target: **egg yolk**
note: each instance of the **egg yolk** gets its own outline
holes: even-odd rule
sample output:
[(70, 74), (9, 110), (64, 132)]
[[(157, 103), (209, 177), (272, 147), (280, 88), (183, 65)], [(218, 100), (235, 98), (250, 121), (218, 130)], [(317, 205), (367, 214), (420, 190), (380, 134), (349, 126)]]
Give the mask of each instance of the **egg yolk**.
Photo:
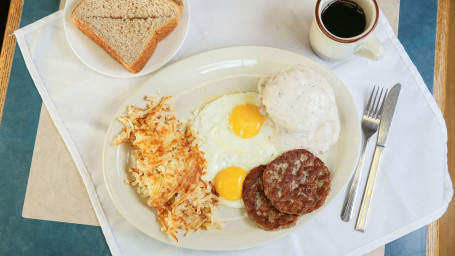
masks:
[(227, 200), (233, 201), (241, 199), (242, 194), (242, 190), (243, 182), (247, 173), (245, 170), (239, 167), (229, 167), (219, 172), (215, 178), (215, 188), (219, 195), (223, 198)]
[(238, 136), (242, 138), (250, 138), (258, 134), (261, 129), (263, 122), (263, 117), (256, 106), (251, 104), (244, 104), (234, 107), (229, 118), (229, 124), (233, 132)]

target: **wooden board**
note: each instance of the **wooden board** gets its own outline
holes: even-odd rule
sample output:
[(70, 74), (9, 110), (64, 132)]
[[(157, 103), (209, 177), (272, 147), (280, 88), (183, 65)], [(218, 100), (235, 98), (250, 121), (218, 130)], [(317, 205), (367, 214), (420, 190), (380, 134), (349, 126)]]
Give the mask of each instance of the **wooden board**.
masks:
[[(449, 172), (454, 184), (455, 170), (455, 101), (453, 100), (455, 96), (455, 64), (455, 48), (449, 46), (455, 46), (455, 0), (439, 0), (437, 40), (435, 62), (440, 64), (435, 67), (435, 89), (437, 84), (439, 88), (435, 96), (443, 111), (447, 126), (448, 132), (448, 158)], [(428, 255), (435, 255), (448, 256), (455, 255), (455, 204), (451, 203), (446, 213), (439, 219), (439, 254), (426, 251)], [(439, 67), (440, 71), (436, 72)]]
[(7, 22), (4, 35), (1, 53), (0, 54), (0, 125), (3, 111), (4, 104), (6, 96), (7, 88), (9, 81), (10, 72), (15, 49), (16, 41), (15, 37), (11, 34), (19, 27), (20, 21), (23, 5), (23, 0), (11, 0), (10, 5)]

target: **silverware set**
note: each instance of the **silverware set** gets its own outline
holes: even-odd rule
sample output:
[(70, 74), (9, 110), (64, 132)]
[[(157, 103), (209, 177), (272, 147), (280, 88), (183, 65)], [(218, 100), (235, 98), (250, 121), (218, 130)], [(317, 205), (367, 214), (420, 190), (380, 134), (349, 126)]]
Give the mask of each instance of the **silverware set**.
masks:
[(362, 172), (365, 156), (365, 152), (371, 137), (379, 130), (375, 150), (370, 168), (369, 174), (360, 209), (355, 229), (364, 232), (366, 228), (369, 212), (375, 188), (378, 172), (380, 168), (381, 161), (395, 108), (401, 88), (401, 84), (396, 84), (390, 91), (374, 87), (371, 94), (363, 114), (361, 124), (363, 133), (365, 138), (362, 148), (362, 152), (358, 162), (345, 204), (340, 218), (347, 223), (351, 220), (358, 191), (360, 185), (359, 182)]

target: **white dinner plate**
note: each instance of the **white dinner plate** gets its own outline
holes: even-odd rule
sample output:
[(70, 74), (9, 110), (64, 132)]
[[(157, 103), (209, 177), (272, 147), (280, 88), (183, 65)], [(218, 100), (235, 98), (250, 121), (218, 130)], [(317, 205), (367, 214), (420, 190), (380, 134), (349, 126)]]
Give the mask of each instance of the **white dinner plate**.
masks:
[[(204, 250), (232, 250), (253, 247), (279, 238), (300, 228), (327, 208), (347, 185), (353, 173), (360, 150), (361, 133), (358, 115), (352, 96), (340, 80), (331, 72), (319, 64), (301, 55), (287, 51), (273, 48), (252, 46), (239, 46), (218, 49), (198, 54), (175, 63), (154, 74), (132, 97), (122, 104), (112, 121), (106, 135), (103, 156), (103, 167), (106, 186), (114, 203), (123, 216), (138, 229), (157, 240), (180, 247)], [(302, 216), (295, 227), (276, 231), (266, 231), (256, 226), (246, 215), (246, 210), (219, 209), (219, 216), (228, 216), (229, 218), (223, 230), (200, 231), (181, 238), (177, 243), (160, 230), (160, 225), (156, 219), (155, 211), (148, 207), (131, 186), (124, 183), (127, 178), (127, 163), (130, 146), (123, 144), (116, 147), (112, 145), (112, 139), (122, 131), (123, 125), (118, 121), (118, 117), (126, 114), (126, 105), (145, 106), (144, 96), (163, 96), (172, 95), (179, 121), (186, 122), (193, 112), (211, 97), (237, 91), (257, 91), (257, 84), (261, 76), (279, 71), (294, 64), (301, 64), (322, 74), (333, 86), (341, 123), (341, 133), (338, 141), (322, 158), (331, 172), (332, 182), (331, 191), (325, 203), (320, 209)]]
[(64, 14), (64, 27), (66, 36), (69, 44), (73, 51), (80, 60), (95, 71), (108, 76), (123, 78), (138, 77), (148, 74), (158, 69), (166, 64), (178, 52), (186, 37), (189, 28), (190, 20), (190, 8), (187, 0), (183, 0), (184, 6), (180, 21), (178, 25), (173, 32), (160, 42), (158, 44), (153, 54), (143, 69), (138, 74), (132, 74), (94, 42), (79, 30), (73, 22), (71, 18), (71, 14), (74, 9), (82, 0), (67, 0), (65, 5)]

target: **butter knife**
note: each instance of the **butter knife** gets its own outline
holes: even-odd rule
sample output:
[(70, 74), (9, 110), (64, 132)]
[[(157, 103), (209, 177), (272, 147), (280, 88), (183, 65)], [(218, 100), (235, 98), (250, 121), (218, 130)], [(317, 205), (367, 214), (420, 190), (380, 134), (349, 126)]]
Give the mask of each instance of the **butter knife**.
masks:
[(384, 106), (380, 123), (376, 146), (368, 177), (367, 183), (356, 224), (355, 229), (359, 231), (365, 232), (371, 204), (375, 188), (378, 172), (380, 168), (381, 161), (383, 152), (385, 148), (387, 138), (391, 124), (396, 105), (399, 95), (401, 87), (401, 84), (397, 84), (392, 87), (385, 100)]

